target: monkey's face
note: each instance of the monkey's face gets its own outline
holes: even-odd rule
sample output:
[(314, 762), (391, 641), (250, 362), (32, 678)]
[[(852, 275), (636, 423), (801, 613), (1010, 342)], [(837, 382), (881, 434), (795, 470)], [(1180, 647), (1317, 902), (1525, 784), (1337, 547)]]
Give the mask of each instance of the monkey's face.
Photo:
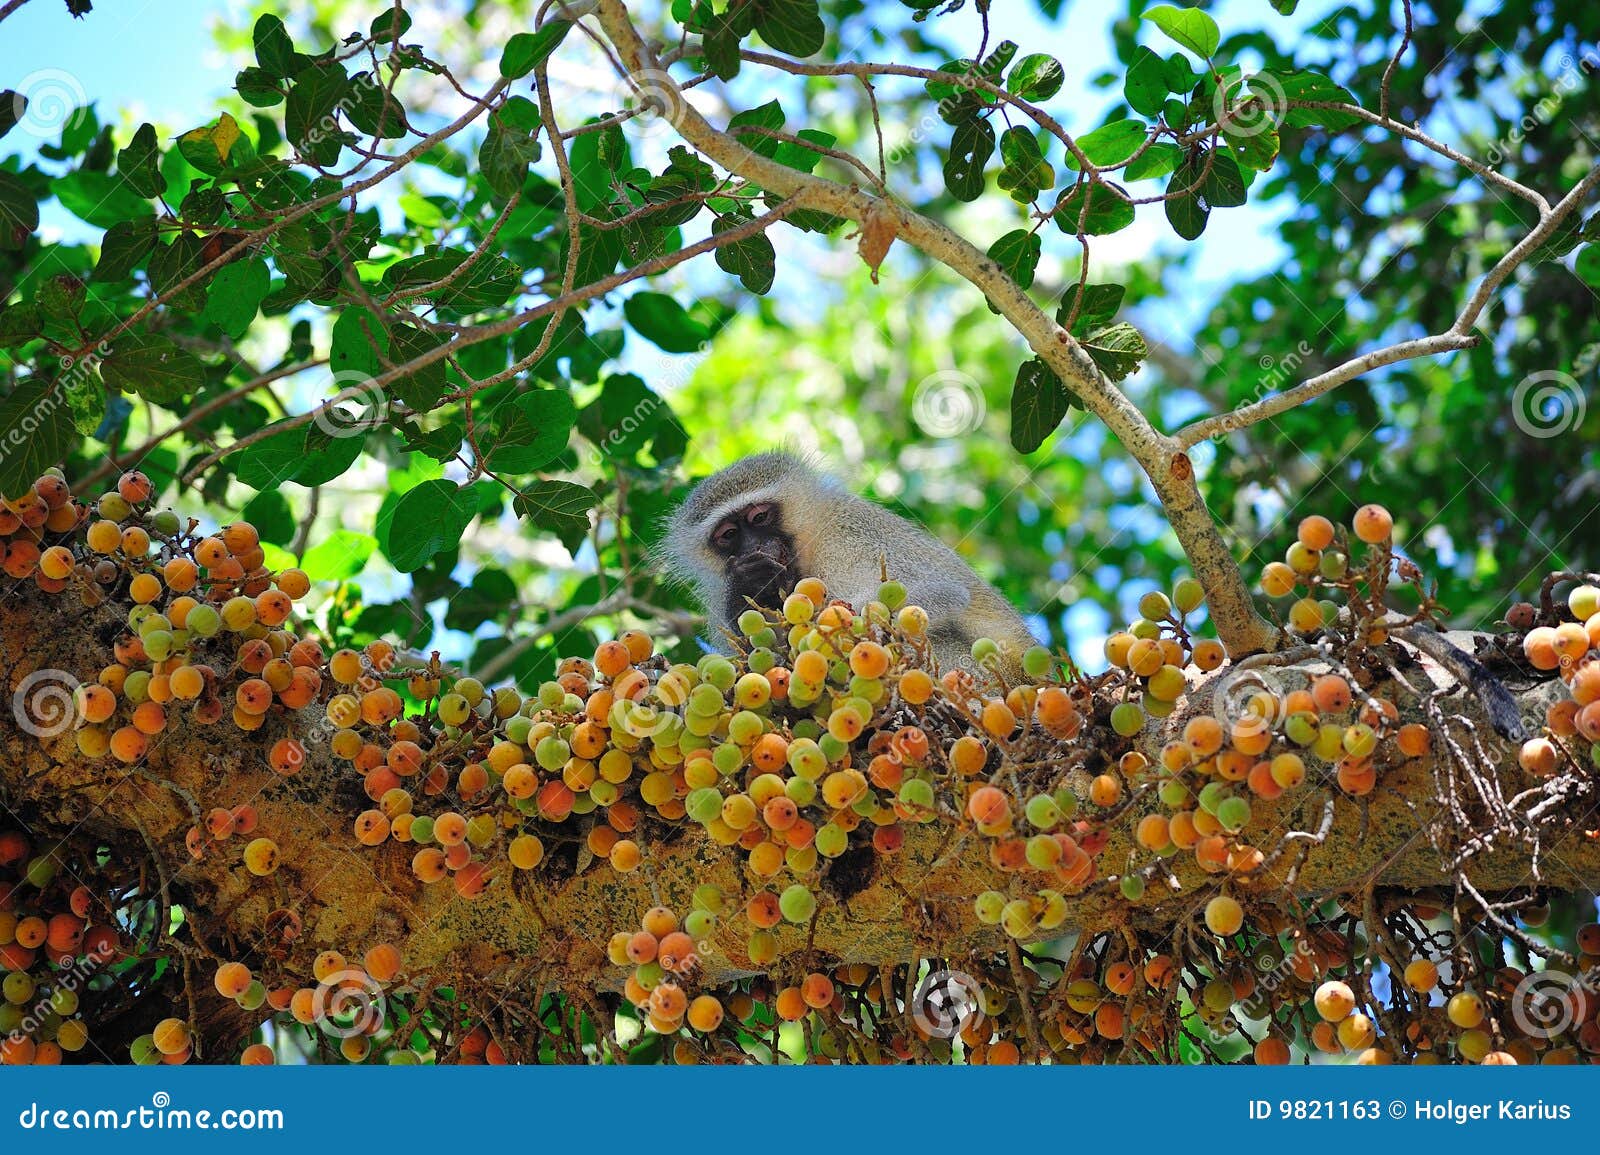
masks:
[(722, 520), (710, 531), (709, 546), (723, 564), (727, 587), (726, 617), (731, 622), (751, 604), (770, 609), (779, 609), (784, 596), (802, 576), (797, 571), (798, 558), (793, 539), (784, 526), (780, 508), (776, 502), (761, 502), (740, 509)]

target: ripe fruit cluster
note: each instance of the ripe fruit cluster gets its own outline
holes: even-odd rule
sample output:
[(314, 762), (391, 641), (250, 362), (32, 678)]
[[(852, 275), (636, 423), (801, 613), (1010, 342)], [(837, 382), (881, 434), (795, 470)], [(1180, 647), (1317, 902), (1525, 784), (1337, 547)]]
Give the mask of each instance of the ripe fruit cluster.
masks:
[(1301, 590), (1301, 595), (1288, 608), (1287, 619), (1290, 629), (1306, 635), (1336, 624), (1340, 613), (1339, 601), (1327, 595), (1343, 594), (1350, 603), (1359, 605), (1362, 582), (1368, 583), (1379, 601), (1388, 580), (1392, 559), (1390, 547), (1394, 525), (1392, 515), (1382, 505), (1368, 504), (1357, 510), (1349, 527), (1356, 539), (1370, 547), (1367, 565), (1362, 571), (1352, 570), (1348, 542), (1332, 521), (1321, 515), (1306, 516), (1299, 524), (1295, 541), (1288, 548), (1282, 562), (1271, 562), (1262, 569), (1261, 588), (1271, 598), (1282, 598)]
[[(388, 1017), (385, 993), (405, 986), (402, 950), (386, 942), (369, 947), (359, 963), (349, 960), (337, 950), (322, 950), (311, 962), (309, 977), (312, 985), (295, 985), (281, 968), (273, 968), (284, 981), (270, 987), (243, 962), (231, 961), (219, 965), (213, 975), (213, 986), (220, 996), (234, 1000), (244, 1011), (259, 1011), (264, 1005), (283, 1027), (291, 1023), (319, 1031), (338, 1040), (338, 1052), (348, 1063), (361, 1063), (379, 1050), (391, 1065), (422, 1061)], [(277, 1055), (265, 1041), (248, 1044), (240, 1054), (241, 1065), (273, 1065)], [(134, 1062), (139, 1062), (136, 1040)]]
[(123, 937), (107, 920), (112, 910), (107, 896), (75, 880), (89, 873), (60, 846), (35, 844), (20, 830), (0, 827), (0, 1065), (55, 1065), (91, 1046), (90, 1023), (84, 1016), (85, 1003), (99, 999), (109, 977), (103, 970), (122, 955)]
[[(452, 674), (382, 642), (337, 647), (299, 618), (311, 585), (300, 570), (269, 571), (255, 528), (238, 521), (209, 534), (151, 505), (153, 486), (135, 472), (89, 507), (74, 502), (54, 472), (0, 511), (7, 581), (78, 598), (117, 628), (108, 662), (73, 694), (74, 733), (45, 738), (111, 768), (144, 763), (169, 730), (220, 725), (248, 735), (262, 760), (254, 784), (206, 782), (186, 844), (197, 871), (224, 869), (273, 901), (261, 945), (214, 971), (216, 993), (312, 1037), (336, 1036), (344, 1060), (500, 1062), (532, 1056), (594, 1057), (593, 1031), (553, 1040), (538, 1021), (490, 1020), (454, 977), (403, 973), (401, 948), (379, 943), (354, 962), (300, 938), (291, 863), (304, 832), (273, 824), (279, 778), (361, 789), (336, 838), (449, 899), (515, 901), (546, 860), (656, 882), (653, 852), (688, 828), (730, 885), (701, 885), (684, 907), (657, 906), (607, 944), (623, 996), (595, 996), (688, 1062), (741, 1060), (798, 1045), (813, 1060), (1014, 1062), (1192, 1058), (1193, 1047), (1267, 1064), (1306, 1055), (1521, 1062), (1600, 1053), (1599, 1007), (1576, 1005), (1573, 1029), (1547, 1046), (1507, 1025), (1520, 973), (1465, 968), (1480, 953), (1431, 924), (1442, 895), (1370, 909), (1300, 905), (1280, 883), (1282, 868), (1319, 840), (1310, 828), (1279, 841), (1303, 815), (1395, 788), (1403, 764), (1429, 758), (1440, 736), (1359, 654), (1385, 644), (1384, 592), (1394, 576), (1420, 587), (1420, 577), (1392, 552), (1393, 520), (1380, 506), (1363, 507), (1347, 532), (1314, 515), (1261, 581), (1270, 597), (1293, 595), (1287, 629), (1322, 644), (1321, 665), (1231, 667), (1222, 646), (1193, 629), (1205, 592), (1190, 578), (1139, 599), (1139, 619), (1106, 641), (1107, 673), (1088, 678), (1042, 647), (1011, 656), (980, 638), (970, 671), (929, 669), (929, 615), (890, 580), (866, 606), (846, 606), (808, 577), (776, 609), (742, 614), (738, 652), (673, 663), (646, 631), (630, 630), (560, 664), (531, 695)], [(847, 883), (976, 843), (991, 869), (977, 898), (906, 906), (935, 942), (946, 921), (992, 928), (976, 955), (879, 968), (825, 962), (810, 944), (818, 925), (849, 918)], [(1533, 672), (1558, 674), (1569, 692), (1521, 754), (1528, 773), (1549, 779), (1582, 768), (1600, 732), (1600, 588), (1580, 585), (1560, 611), (1518, 607), (1510, 617)], [(117, 948), (117, 931), (83, 924), (91, 898), (43, 875), (51, 859), (0, 835), (0, 959), (8, 1007), (59, 987), (62, 962), (35, 953), (57, 933)], [(1065, 932), (1082, 895), (1114, 892), (1145, 910), (1181, 903), (1179, 939), (1146, 942), (1134, 927), (1081, 935), (1070, 955), (1035, 945)], [(88, 1034), (72, 1011), (54, 1007), (0, 1058), (46, 1062)], [(134, 1062), (182, 1062), (193, 1053), (192, 1023), (173, 1016), (133, 1042)], [(958, 971), (975, 1001), (954, 1025), (929, 1021), (920, 984)], [(1375, 952), (1405, 977), (1391, 1005), (1372, 999), (1362, 963)], [(1600, 928), (1579, 933), (1578, 967), (1600, 962)], [(1543, 898), (1529, 891), (1512, 903), (1523, 926), (1536, 926)], [(241, 1061), (273, 1062), (273, 1049), (255, 1041)], [(413, 1023), (414, 1009), (449, 1004), (449, 1013)], [(1359, 568), (1350, 562), (1351, 539), (1369, 547)], [(1308, 1004), (1324, 1021), (1300, 1024)]]
[[(1565, 602), (1568, 616), (1549, 624), (1534, 624), (1539, 616), (1531, 603), (1514, 606), (1507, 620), (1528, 629), (1521, 644), (1527, 662), (1540, 673), (1555, 673), (1565, 685), (1569, 694), (1550, 705), (1545, 716), (1546, 733), (1530, 738), (1522, 746), (1518, 758), (1523, 769), (1535, 777), (1548, 778), (1562, 772), (1585, 773), (1584, 763), (1600, 769), (1600, 586), (1586, 583), (1572, 587)], [(1584, 743), (1588, 744), (1587, 759), (1580, 754)]]

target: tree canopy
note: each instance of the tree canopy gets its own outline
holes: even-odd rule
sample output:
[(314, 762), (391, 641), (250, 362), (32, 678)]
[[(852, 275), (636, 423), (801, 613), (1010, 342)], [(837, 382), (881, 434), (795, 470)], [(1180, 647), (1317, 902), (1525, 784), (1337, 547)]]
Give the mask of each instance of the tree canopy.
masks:
[[(236, 71), (227, 97), (173, 125), (86, 103), (71, 73), (44, 67), (0, 92), (0, 519), (7, 540), (0, 648), (21, 727), (7, 739), (0, 869), (8, 988), (75, 996), (6, 1056), (83, 1055), (76, 1021), (104, 1056), (591, 1059), (1273, 1061), (1317, 1055), (1531, 1061), (1600, 1051), (1591, 991), (1572, 978), (1560, 1030), (1525, 1024), (1534, 975), (1582, 974), (1594, 954), (1589, 799), (1600, 722), (1594, 544), (1600, 157), (1593, 90), (1600, 11), (1573, 1), (1523, 13), (1467, 4), (1106, 7), (1109, 53), (1085, 67), (1059, 1), (1004, 11), (985, 0), (467, 3), (458, 14), (323, 0), (216, 32)], [(1043, 644), (1016, 681), (925, 670), (924, 623), (894, 593), (845, 610), (819, 588), (751, 620), (730, 658), (705, 655), (696, 605), (648, 564), (666, 512), (709, 469), (779, 443), (820, 450), (858, 490), (928, 526), (1027, 612)], [(929, 991), (979, 1007), (949, 1031), (923, 1022)], [(109, 963), (77, 995), (59, 976), (81, 957)]]

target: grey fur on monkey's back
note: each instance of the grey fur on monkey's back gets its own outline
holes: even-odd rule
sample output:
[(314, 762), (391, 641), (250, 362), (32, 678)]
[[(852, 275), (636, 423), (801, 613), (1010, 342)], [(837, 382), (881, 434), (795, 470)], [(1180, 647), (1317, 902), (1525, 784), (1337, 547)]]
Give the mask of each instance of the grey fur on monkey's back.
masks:
[(692, 587), (709, 617), (712, 642), (723, 645), (722, 631), (738, 632), (724, 611), (726, 586), (721, 560), (710, 547), (709, 536), (721, 520), (756, 503), (775, 503), (794, 547), (800, 576), (813, 576), (825, 582), (829, 594), (858, 608), (877, 597), (885, 565), (890, 578), (905, 584), (909, 602), (923, 607), (931, 617), (930, 639), (939, 667), (971, 666), (970, 647), (978, 637), (989, 637), (1002, 645), (1008, 667), (1015, 667), (1022, 651), (1036, 642), (1019, 613), (1000, 593), (982, 580), (952, 549), (907, 520), (850, 492), (839, 480), (794, 454), (777, 450), (744, 458), (700, 482), (668, 520), (657, 553), (657, 563), (668, 575)]

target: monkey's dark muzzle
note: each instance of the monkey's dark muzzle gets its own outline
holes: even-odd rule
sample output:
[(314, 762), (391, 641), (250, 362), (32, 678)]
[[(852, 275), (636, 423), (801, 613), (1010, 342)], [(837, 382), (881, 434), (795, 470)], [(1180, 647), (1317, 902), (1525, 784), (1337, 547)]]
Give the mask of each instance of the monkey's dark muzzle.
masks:
[(767, 609), (778, 609), (787, 591), (793, 588), (801, 576), (794, 569), (794, 553), (780, 542), (764, 543), (751, 552), (734, 559), (729, 566), (729, 618), (735, 618), (752, 604)]

